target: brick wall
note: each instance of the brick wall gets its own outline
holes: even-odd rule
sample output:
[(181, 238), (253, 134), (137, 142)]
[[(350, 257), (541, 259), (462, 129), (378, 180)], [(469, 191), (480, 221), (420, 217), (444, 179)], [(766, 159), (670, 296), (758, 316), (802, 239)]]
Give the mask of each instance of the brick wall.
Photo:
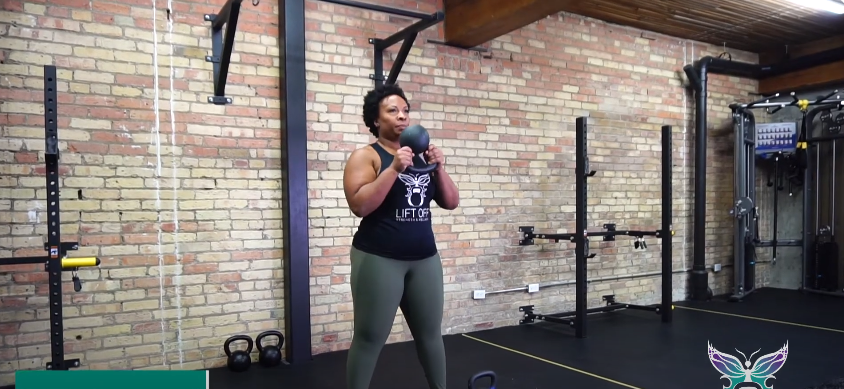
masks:
[[(235, 103), (229, 106), (215, 106), (205, 102), (213, 87), (210, 65), (203, 58), (210, 53), (210, 32), (201, 15), (218, 11), (219, 2), (176, 2), (51, 0), (47, 2), (4, 0), (0, 42), (3, 103), (0, 107), (3, 198), (0, 202), (0, 253), (3, 257), (44, 255), (40, 238), (46, 235), (43, 140), (43, 64), (58, 66), (59, 123), (62, 155), (62, 232), (65, 239), (78, 239), (82, 247), (71, 255), (98, 255), (103, 261), (98, 269), (80, 269), (83, 291), (73, 294), (71, 282), (64, 283), (66, 357), (83, 359), (84, 368), (101, 369), (184, 367), (189, 369), (221, 364), (221, 342), (232, 334), (279, 328), (282, 311), (279, 129), (277, 7), (266, 1), (258, 7), (244, 7), (228, 90)], [(14, 370), (41, 368), (49, 357), (46, 275), (37, 265), (0, 267), (0, 338), (0, 385), (12, 383)]]
[[(74, 255), (98, 255), (104, 263), (97, 269), (80, 269), (83, 291), (65, 294), (65, 336), (68, 358), (82, 357), (84, 368), (201, 368), (221, 365), (223, 339), (235, 333), (251, 334), (283, 326), (281, 251), (277, 1), (244, 2), (227, 92), (235, 101), (225, 108), (204, 102), (212, 92), (209, 31), (201, 15), (216, 12), (223, 1), (92, 2), (77, 0), (7, 0), (0, 15), (1, 96), (0, 257), (42, 255), (40, 238), (46, 234), (43, 177), (42, 64), (59, 67), (59, 107), (62, 160), (62, 231), (66, 239), (79, 239), (82, 245)], [(440, 37), (438, 28), (421, 34), (398, 80), (411, 97), (414, 120), (426, 126), (446, 154), (449, 171), (462, 192), (461, 208), (451, 212), (435, 209), (434, 218), (446, 273), (445, 331), (451, 333), (518, 323), (518, 305), (533, 304), (552, 311), (573, 308), (572, 285), (542, 288), (538, 294), (503, 293), (472, 301), (472, 289), (496, 290), (573, 281), (573, 244), (517, 245), (517, 226), (529, 224), (542, 231), (571, 231), (574, 226), (574, 123), (577, 116), (590, 116), (592, 167), (599, 172), (590, 182), (590, 227), (613, 221), (621, 227), (657, 229), (660, 218), (660, 126), (674, 125), (675, 269), (691, 267), (693, 99), (682, 87), (681, 66), (705, 55), (717, 55), (722, 48), (667, 37), (641, 38), (641, 31), (561, 13), (491, 41), (491, 59), (472, 52), (426, 44), (424, 39)], [(347, 210), (341, 184), (343, 162), (352, 150), (372, 141), (360, 119), (362, 96), (371, 87), (372, 51), (366, 39), (393, 33), (411, 21), (310, 0), (307, 4), (307, 45), (313, 341), (315, 353), (347, 348), (352, 335), (348, 250), (358, 220)], [(35, 266), (1, 266), (0, 271), (0, 385), (12, 383), (14, 370), (42, 368), (49, 355), (45, 275)], [(756, 90), (755, 82), (711, 75), (710, 86), (707, 263), (729, 263), (731, 255), (732, 141), (725, 127), (729, 119), (727, 104)], [(651, 239), (648, 251), (634, 251), (626, 238), (612, 243), (593, 243), (590, 278), (659, 271), (659, 243)], [(650, 276), (590, 285), (590, 305), (598, 304), (601, 295), (615, 293), (620, 300), (645, 303), (659, 300), (659, 278)], [(731, 282), (729, 269), (710, 278), (716, 293)], [(390, 342), (411, 338), (399, 315)], [(686, 274), (675, 274), (675, 300), (685, 297)], [(417, 3), (421, 11), (435, 11), (435, 0)], [(733, 59), (754, 62), (755, 56), (733, 51)], [(389, 50), (387, 67), (398, 46)]]

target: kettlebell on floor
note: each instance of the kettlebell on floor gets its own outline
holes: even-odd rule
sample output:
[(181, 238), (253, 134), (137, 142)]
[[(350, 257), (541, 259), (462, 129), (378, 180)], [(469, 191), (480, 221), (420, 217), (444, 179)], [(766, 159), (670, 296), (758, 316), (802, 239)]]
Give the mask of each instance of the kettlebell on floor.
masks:
[(469, 380), (468, 389), (479, 389), (482, 387), (477, 386), (478, 382), (485, 378), (489, 378), (489, 389), (495, 389), (495, 385), (497, 380), (497, 376), (495, 372), (491, 371), (483, 371), (472, 376)]
[[(227, 365), (229, 369), (235, 372), (243, 372), (249, 369), (252, 362), (250, 353), (251, 354), (253, 347), (253, 342), (252, 338), (246, 335), (235, 335), (226, 340), (223, 347), (226, 355), (228, 356), (227, 361)], [(231, 350), (231, 344), (236, 341), (247, 341), (247, 350)]]
[[(261, 333), (257, 336), (256, 341), (257, 348), (259, 352), (259, 363), (265, 367), (271, 367), (278, 366), (282, 360), (281, 349), (284, 343), (285, 338), (281, 332), (274, 330), (270, 330)], [(269, 336), (274, 336), (279, 340), (277, 345), (263, 345), (263, 339)]]

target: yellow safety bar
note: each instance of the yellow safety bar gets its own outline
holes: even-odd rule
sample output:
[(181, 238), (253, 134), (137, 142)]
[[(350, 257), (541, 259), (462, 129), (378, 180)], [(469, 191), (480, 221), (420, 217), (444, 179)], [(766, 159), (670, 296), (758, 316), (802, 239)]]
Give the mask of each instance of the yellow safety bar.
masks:
[(61, 265), (63, 269), (69, 269), (83, 267), (90, 267), (99, 266), (101, 262), (99, 258), (95, 257), (80, 257), (72, 258), (66, 257), (61, 259)]

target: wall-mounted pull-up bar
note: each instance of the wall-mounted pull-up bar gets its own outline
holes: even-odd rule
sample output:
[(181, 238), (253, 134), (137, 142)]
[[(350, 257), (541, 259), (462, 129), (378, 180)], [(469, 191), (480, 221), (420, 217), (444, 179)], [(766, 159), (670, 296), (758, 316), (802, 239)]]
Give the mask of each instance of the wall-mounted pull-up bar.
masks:
[(401, 47), (391, 68), (386, 79), (387, 85), (395, 83), (417, 36), (420, 32), (441, 22), (444, 20), (444, 13), (440, 11), (428, 14), (349, 0), (320, 0), (324, 2), (401, 16), (419, 19), (417, 22), (383, 39), (377, 38), (370, 38), (368, 42), (374, 46), (374, 73), (370, 75), (378, 87), (384, 83), (383, 56), (383, 51), (397, 43), (402, 42)]

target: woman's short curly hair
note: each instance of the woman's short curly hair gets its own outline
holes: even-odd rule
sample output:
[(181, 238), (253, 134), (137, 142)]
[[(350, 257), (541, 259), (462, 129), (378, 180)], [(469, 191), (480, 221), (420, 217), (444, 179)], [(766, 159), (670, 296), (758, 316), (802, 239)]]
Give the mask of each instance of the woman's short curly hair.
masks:
[(409, 106), (409, 103), (403, 91), (398, 85), (392, 84), (385, 84), (375, 88), (367, 93), (364, 98), (363, 111), (363, 117), (364, 123), (369, 129), (372, 134), (377, 138), (379, 133), (375, 123), (379, 116), (380, 106), (381, 101), (385, 98), (394, 95), (401, 97)]

